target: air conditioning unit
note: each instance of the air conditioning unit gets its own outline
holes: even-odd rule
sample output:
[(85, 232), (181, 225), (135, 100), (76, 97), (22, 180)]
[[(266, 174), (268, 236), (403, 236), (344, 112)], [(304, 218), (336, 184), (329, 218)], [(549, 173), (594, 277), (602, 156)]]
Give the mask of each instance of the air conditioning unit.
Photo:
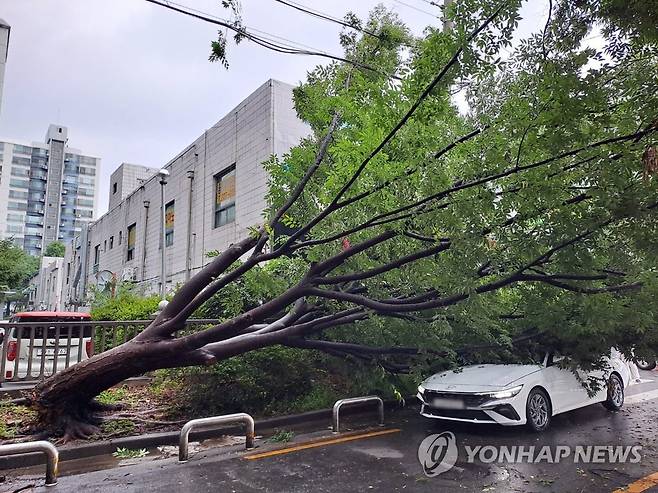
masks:
[(137, 281), (138, 279), (139, 268), (137, 267), (127, 267), (129, 268), (124, 268), (121, 275), (121, 280), (124, 281)]

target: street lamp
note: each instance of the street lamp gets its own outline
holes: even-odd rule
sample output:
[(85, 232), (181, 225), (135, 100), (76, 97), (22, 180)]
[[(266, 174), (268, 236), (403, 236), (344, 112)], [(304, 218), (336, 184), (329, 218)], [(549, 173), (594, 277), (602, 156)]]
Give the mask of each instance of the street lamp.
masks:
[(164, 169), (160, 169), (157, 174), (160, 178), (161, 192), (161, 267), (160, 292), (161, 300), (158, 305), (160, 311), (164, 310), (168, 303), (166, 299), (166, 268), (165, 245), (166, 226), (165, 211), (165, 186), (167, 183), (167, 178), (170, 174), (168, 170)]

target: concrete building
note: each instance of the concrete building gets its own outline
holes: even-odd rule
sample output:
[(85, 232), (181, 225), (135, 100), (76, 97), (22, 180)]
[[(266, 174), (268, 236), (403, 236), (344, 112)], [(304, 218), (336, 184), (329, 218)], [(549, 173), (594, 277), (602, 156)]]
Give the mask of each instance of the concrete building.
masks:
[(39, 256), (49, 243), (57, 240), (68, 242), (94, 218), (97, 204), (97, 183), (100, 166), (100, 158), (84, 155), (78, 150), (67, 146), (67, 128), (61, 125), (50, 124), (44, 142), (23, 143), (0, 139), (0, 198), (0, 237), (12, 239), (29, 254)]
[(28, 296), (28, 305), (30, 309), (40, 311), (60, 311), (64, 309), (63, 290), (64, 273), (63, 271), (64, 259), (60, 257), (47, 257), (42, 257), (39, 272), (32, 279), (30, 283), (31, 289)]
[(1, 114), (2, 102), (2, 96), (3, 92), (4, 82), (5, 67), (8, 55), (9, 40), (11, 28), (7, 22), (0, 18), (0, 112)]
[[(166, 289), (170, 290), (190, 277), (210, 260), (207, 254), (211, 251), (222, 250), (247, 235), (250, 227), (261, 224), (266, 206), (267, 176), (262, 164), (275, 154), (281, 156), (311, 132), (309, 127), (298, 119), (292, 103), (292, 86), (271, 79), (260, 87), (217, 123), (207, 130), (163, 167), (169, 174), (165, 188), (165, 227)], [(63, 284), (68, 309), (79, 309), (85, 305), (88, 294), (95, 287), (102, 288), (114, 280), (135, 282), (145, 293), (156, 293), (160, 290), (162, 209), (161, 208), (161, 178), (157, 175), (148, 179), (115, 205), (103, 216), (88, 226), (87, 231), (68, 243), (64, 269), (72, 271)], [(110, 204), (112, 195), (119, 194), (119, 180), (110, 182)], [(126, 176), (128, 168), (124, 167), (111, 176)]]
[(127, 163), (122, 163), (112, 174), (110, 180), (109, 206), (108, 210), (112, 210), (131, 193), (145, 183), (148, 179), (156, 174), (158, 170), (144, 166)]

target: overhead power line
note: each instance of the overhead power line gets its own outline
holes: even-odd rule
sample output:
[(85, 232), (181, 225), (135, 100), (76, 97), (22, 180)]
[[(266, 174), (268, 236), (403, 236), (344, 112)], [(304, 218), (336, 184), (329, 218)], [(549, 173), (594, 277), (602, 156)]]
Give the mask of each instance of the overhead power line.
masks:
[[(396, 76), (387, 74), (372, 66), (322, 51), (314, 49), (304, 49), (298, 48), (292, 45), (276, 41), (277, 36), (261, 31), (262, 35), (257, 35), (250, 32), (247, 27), (241, 26), (237, 26), (226, 20), (186, 6), (165, 0), (145, 0), (145, 1), (159, 6), (203, 21), (212, 24), (226, 28), (259, 45), (273, 51), (288, 54), (314, 56), (321, 57), (349, 64), (362, 69), (373, 71), (394, 79), (400, 79)], [(296, 43), (294, 42), (286, 39), (290, 43)]]
[(276, 2), (318, 18), (326, 20), (363, 33), (375, 38), (382, 39), (382, 36), (370, 30), (353, 25), (341, 19), (308, 7), (299, 3), (288, 0), (273, 0)]
[(412, 9), (424, 14), (428, 15), (434, 18), (438, 18), (438, 15), (419, 8), (400, 0), (394, 0), (394, 2)]

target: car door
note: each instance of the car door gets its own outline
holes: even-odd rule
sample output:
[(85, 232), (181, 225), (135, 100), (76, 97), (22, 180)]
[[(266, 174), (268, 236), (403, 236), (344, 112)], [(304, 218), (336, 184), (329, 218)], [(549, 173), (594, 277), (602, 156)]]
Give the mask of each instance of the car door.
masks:
[(576, 376), (570, 369), (562, 368), (558, 365), (564, 361), (564, 357), (556, 354), (551, 354), (548, 358), (544, 372), (546, 372), (546, 378), (549, 383), (549, 390), (554, 414), (564, 412), (584, 405), (590, 400), (586, 390)]

